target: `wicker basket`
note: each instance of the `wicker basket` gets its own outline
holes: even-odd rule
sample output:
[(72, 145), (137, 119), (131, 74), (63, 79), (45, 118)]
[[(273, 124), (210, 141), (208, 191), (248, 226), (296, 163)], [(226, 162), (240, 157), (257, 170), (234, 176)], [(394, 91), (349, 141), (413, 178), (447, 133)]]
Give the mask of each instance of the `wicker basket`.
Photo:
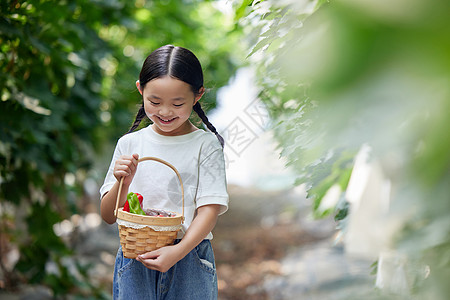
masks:
[(129, 258), (135, 258), (140, 254), (158, 249), (165, 246), (173, 244), (184, 220), (184, 190), (181, 176), (175, 167), (169, 163), (161, 159), (154, 157), (143, 157), (137, 161), (140, 162), (150, 160), (156, 161), (166, 165), (172, 169), (176, 174), (180, 182), (182, 195), (182, 214), (177, 214), (173, 217), (160, 217), (139, 215), (123, 211), (123, 208), (118, 208), (124, 178), (122, 177), (120, 181), (118, 194), (116, 202), (115, 213), (118, 222), (120, 241), (124, 257)]

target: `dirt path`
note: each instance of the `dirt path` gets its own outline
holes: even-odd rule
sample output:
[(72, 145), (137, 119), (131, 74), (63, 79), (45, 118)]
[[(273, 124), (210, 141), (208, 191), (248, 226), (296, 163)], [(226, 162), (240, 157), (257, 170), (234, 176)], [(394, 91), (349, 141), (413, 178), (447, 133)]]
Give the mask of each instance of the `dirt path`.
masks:
[(219, 299), (224, 300), (255, 299), (261, 300), (270, 298), (265, 283), (268, 279), (282, 275), (282, 259), (289, 253), (303, 246), (323, 240), (331, 236), (334, 225), (317, 222), (317, 227), (303, 225), (310, 211), (302, 193), (297, 190), (290, 190), (270, 192), (235, 186), (229, 186), (230, 207), (228, 212), (220, 217), (215, 229), (213, 243), (216, 255), (219, 283)]

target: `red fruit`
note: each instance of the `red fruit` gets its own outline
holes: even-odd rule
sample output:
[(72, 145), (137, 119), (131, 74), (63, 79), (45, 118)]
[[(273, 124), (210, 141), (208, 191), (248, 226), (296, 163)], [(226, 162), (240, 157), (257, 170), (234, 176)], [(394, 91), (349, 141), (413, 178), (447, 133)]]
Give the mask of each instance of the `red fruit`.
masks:
[(140, 205), (142, 206), (143, 198), (144, 197), (140, 194), (138, 193), (134, 193), (137, 195)]
[(160, 215), (162, 214), (158, 215), (156, 216), (158, 217), (164, 217), (164, 215)]
[(123, 211), (130, 212), (129, 204), (128, 201), (126, 201), (123, 208)]

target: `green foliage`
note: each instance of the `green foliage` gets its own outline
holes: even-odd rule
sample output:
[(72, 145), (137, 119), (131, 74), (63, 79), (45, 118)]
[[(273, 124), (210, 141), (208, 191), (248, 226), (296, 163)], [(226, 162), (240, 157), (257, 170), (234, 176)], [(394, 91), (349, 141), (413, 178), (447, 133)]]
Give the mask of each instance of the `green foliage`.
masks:
[[(100, 23), (112, 24), (118, 20), (112, 12), (118, 9), (102, 3), (108, 17), (99, 18), (101, 11), (97, 5), (88, 1), (68, 4), (50, 1), (3, 1), (0, 6), (0, 89), (1, 93), (0, 112), (0, 179), (0, 197), (2, 208), (9, 203), (16, 205), (16, 222), (18, 239), (9, 242), (16, 242), (21, 254), (16, 270), (31, 283), (46, 283), (54, 289), (55, 295), (69, 292), (76, 284), (60, 261), (71, 253), (61, 239), (54, 234), (53, 225), (80, 209), (72, 196), (74, 192), (79, 192), (85, 173), (93, 161), (93, 150), (105, 140), (97, 134), (97, 129), (101, 124), (98, 114), (101, 98), (102, 70), (98, 63), (110, 50), (109, 45), (99, 37), (95, 29)], [(45, 273), (48, 261), (55, 261), (59, 269), (59, 275)], [(65, 185), (66, 174), (74, 174), (77, 178), (76, 186)]]
[[(88, 178), (99, 180), (104, 175), (94, 169), (97, 157), (108, 157), (117, 138), (126, 132), (131, 123), (141, 99), (135, 87), (141, 66), (146, 56), (156, 48), (169, 43), (189, 48), (197, 54), (204, 68), (206, 85), (210, 90), (204, 100), (212, 109), (215, 105), (215, 94), (218, 88), (226, 84), (238, 65), (239, 55), (238, 38), (241, 31), (208, 1), (146, 1), (104, 0), (54, 1), (36, 0), (24, 1), (9, 0), (0, 2), (0, 200), (2, 224), (2, 240), (20, 250), (20, 259), (15, 269), (23, 280), (33, 283), (44, 283), (51, 286), (56, 296), (69, 293), (103, 297), (100, 288), (90, 284), (86, 267), (77, 264), (78, 275), (74, 276), (65, 263), (73, 254), (53, 231), (53, 225), (75, 213), (83, 213), (87, 202), (83, 183)], [(45, 272), (48, 264), (55, 264), (57, 271), (53, 273)], [(6, 223), (14, 214), (15, 226)], [(11, 272), (3, 270), (9, 276), (13, 276)]]
[(20, 251), (22, 255), (21, 260), (17, 265), (17, 269), (23, 274), (30, 278), (30, 282), (34, 283), (38, 283), (43, 281), (47, 274), (44, 271), (46, 262), (50, 259), (51, 255), (55, 255), (58, 258), (63, 255), (69, 254), (69, 250), (53, 231), (53, 225), (61, 220), (61, 216), (50, 208), (50, 203), (47, 202), (43, 205), (35, 202), (31, 207), (31, 213), (26, 217), (26, 221), (28, 228), (29, 237), (30, 241), (23, 243)]
[(235, 22), (239, 21), (240, 19), (244, 17), (247, 13), (248, 8), (254, 3), (252, 2), (258, 2), (260, 1), (246, 0), (242, 0), (238, 7), (236, 8), (235, 9), (235, 19), (234, 17)]
[(299, 10), (294, 2), (281, 5), (272, 4), (269, 9), (256, 6), (253, 12), (248, 15), (247, 22), (257, 18), (259, 22), (254, 31), (258, 37), (248, 56), (250, 60), (254, 56), (261, 55), (265, 58), (257, 63), (261, 91), (259, 96), (266, 105), (272, 118), (279, 121), (274, 128), (280, 147), (281, 155), (288, 158), (288, 164), (298, 172), (297, 184), (307, 183), (310, 188), (307, 196), (314, 201), (314, 216), (323, 218), (334, 210), (329, 210), (322, 212), (318, 210), (322, 199), (330, 187), (337, 183), (345, 190), (352, 168), (352, 159), (357, 149), (340, 149), (339, 143), (332, 148), (325, 148), (322, 143), (323, 135), (316, 128), (322, 121), (314, 114), (318, 105), (311, 87), (311, 80), (305, 79), (301, 80), (295, 75), (296, 68), (301, 68), (294, 60), (296, 56), (291, 52), (301, 45), (304, 38), (303, 30), (304, 24), (312, 13), (321, 6), (322, 2), (318, 3), (311, 1), (308, 9)]
[[(409, 258), (411, 263), (430, 267), (431, 271), (426, 281), (423, 276), (411, 289), (418, 298), (447, 299), (450, 291), (441, 278), (448, 278), (449, 259), (442, 259), (449, 251), (449, 228), (450, 146), (448, 113), (450, 109), (450, 25), (449, 20), (450, 6), (448, 1), (438, 0), (430, 1), (417, 0), (408, 2), (350, 1), (295, 1), (271, 2), (269, 6), (255, 6), (242, 22), (248, 24), (257, 23), (249, 52), (258, 69), (261, 91), (260, 96), (267, 106), (271, 115), (277, 121), (275, 129), (282, 156), (286, 157), (290, 166), (299, 174), (298, 183), (308, 183), (310, 196), (314, 201), (314, 213), (319, 217), (325, 215), (317, 210), (327, 190), (336, 183), (345, 191), (352, 168), (352, 157), (364, 143), (372, 147), (372, 158), (381, 164), (385, 177), (393, 186), (390, 198), (390, 218), (403, 221), (401, 229), (395, 232), (392, 247)], [(345, 217), (353, 212), (345, 200), (338, 202), (335, 218), (345, 224)]]
[(370, 274), (372, 275), (376, 275), (376, 274), (378, 270), (378, 260), (373, 263), (372, 264), (370, 267), (372, 270)]
[(340, 188), (343, 192), (347, 187), (353, 167), (353, 153), (341, 153), (334, 155), (326, 161), (321, 161), (315, 166), (309, 166), (304, 170), (308, 174), (312, 175), (306, 180), (312, 184), (311, 188), (308, 192), (310, 198), (314, 201), (313, 206), (314, 216), (320, 218), (328, 215), (335, 210), (332, 207), (329, 211), (321, 212), (320, 207), (321, 201), (329, 189), (337, 183)]

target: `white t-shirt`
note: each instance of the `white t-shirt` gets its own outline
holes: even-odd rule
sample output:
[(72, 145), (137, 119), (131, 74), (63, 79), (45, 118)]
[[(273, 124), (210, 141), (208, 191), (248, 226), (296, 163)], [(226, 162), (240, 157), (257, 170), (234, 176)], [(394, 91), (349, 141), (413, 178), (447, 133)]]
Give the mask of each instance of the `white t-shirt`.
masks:
[[(193, 219), (197, 208), (204, 205), (213, 204), (221, 205), (220, 215), (228, 209), (228, 198), (223, 150), (215, 135), (200, 129), (184, 135), (176, 136), (166, 136), (156, 133), (150, 126), (123, 136), (118, 140), (109, 169), (104, 182), (100, 190), (101, 197), (110, 190), (116, 181), (113, 172), (116, 159), (123, 155), (139, 154), (140, 158), (151, 156), (159, 158), (172, 164), (179, 172), (183, 182), (185, 201), (185, 221), (183, 225), (183, 229), (179, 231), (178, 238), (182, 238)], [(143, 197), (143, 208), (151, 208), (162, 209), (182, 213), (182, 200), (180, 183), (176, 173), (169, 167), (159, 162), (149, 160), (140, 162), (128, 192), (140, 193)], [(206, 239), (211, 239), (213, 234), (209, 233)]]

